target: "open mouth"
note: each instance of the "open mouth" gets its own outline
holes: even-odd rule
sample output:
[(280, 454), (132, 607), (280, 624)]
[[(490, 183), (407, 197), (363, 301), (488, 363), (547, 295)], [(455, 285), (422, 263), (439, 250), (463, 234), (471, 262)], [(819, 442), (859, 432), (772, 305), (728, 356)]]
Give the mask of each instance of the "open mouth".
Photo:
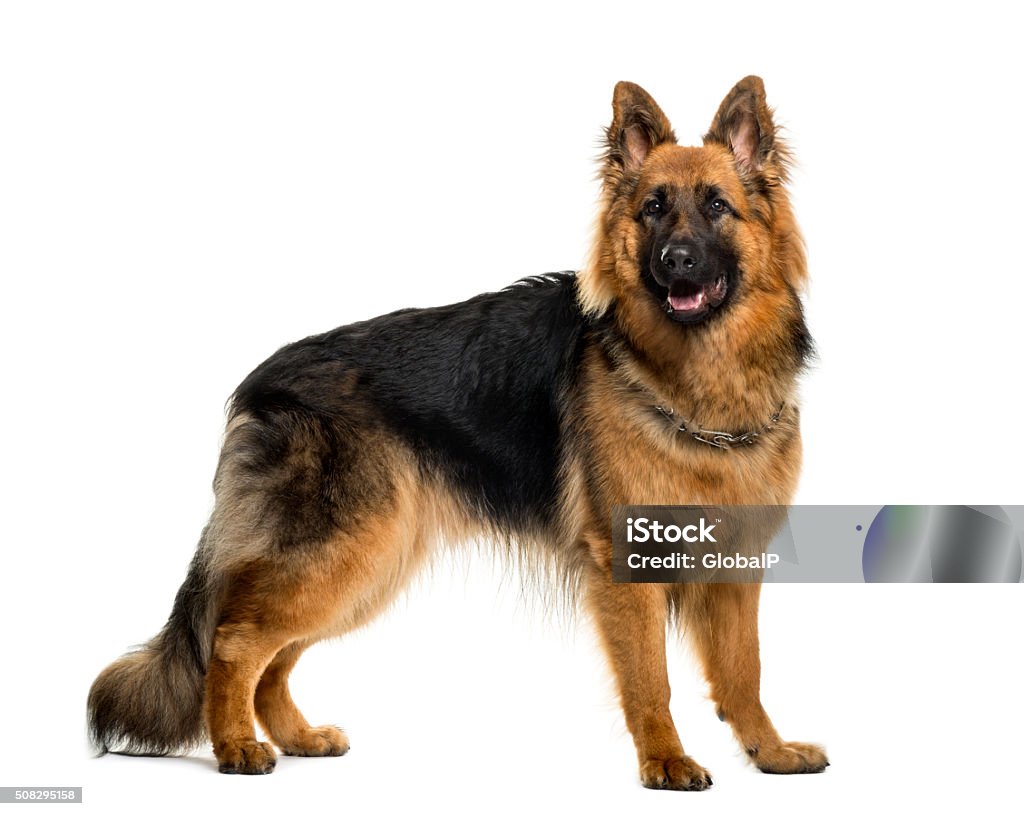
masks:
[(725, 275), (720, 275), (713, 283), (701, 284), (684, 280), (674, 281), (669, 289), (665, 302), (666, 311), (672, 319), (682, 322), (690, 322), (702, 318), (722, 304), (728, 292), (728, 283)]

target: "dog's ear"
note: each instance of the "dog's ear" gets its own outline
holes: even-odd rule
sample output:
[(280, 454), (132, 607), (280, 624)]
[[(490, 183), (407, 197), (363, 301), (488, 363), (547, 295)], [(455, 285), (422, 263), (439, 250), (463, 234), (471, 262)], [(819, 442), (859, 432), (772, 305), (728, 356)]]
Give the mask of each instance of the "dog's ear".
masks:
[(736, 84), (722, 102), (708, 132), (704, 138), (704, 143), (714, 142), (728, 147), (732, 152), (742, 177), (773, 170), (780, 176), (784, 170), (785, 154), (778, 142), (771, 109), (767, 106), (763, 81), (758, 76), (748, 76)]
[(655, 147), (666, 142), (675, 143), (676, 139), (668, 119), (650, 95), (639, 86), (630, 82), (621, 81), (615, 86), (613, 98), (613, 119), (606, 131), (605, 181), (617, 181), (624, 175), (638, 171), (649, 153)]

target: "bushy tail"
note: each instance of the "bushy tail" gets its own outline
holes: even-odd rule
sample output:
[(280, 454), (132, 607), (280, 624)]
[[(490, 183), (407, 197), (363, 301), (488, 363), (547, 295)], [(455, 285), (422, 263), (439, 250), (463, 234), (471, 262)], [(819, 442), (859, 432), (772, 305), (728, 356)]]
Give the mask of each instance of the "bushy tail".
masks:
[(100, 754), (110, 751), (135, 754), (158, 755), (190, 750), (204, 739), (203, 704), (204, 680), (216, 622), (217, 591), (210, 571), (205, 532), (185, 581), (177, 593), (171, 615), (161, 632), (138, 650), (125, 655), (107, 667), (97, 678), (90, 689), (87, 708), (90, 738)]

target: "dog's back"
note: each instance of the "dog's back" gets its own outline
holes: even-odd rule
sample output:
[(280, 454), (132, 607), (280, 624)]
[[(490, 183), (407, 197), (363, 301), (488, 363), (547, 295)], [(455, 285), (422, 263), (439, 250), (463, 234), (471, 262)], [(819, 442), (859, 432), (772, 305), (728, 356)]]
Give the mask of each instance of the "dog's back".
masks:
[(232, 402), (232, 415), (246, 414), (272, 424), (277, 414), (307, 415), (330, 440), (322, 475), (344, 504), (323, 506), (339, 529), (349, 513), (367, 509), (354, 506), (362, 492), (343, 482), (353, 474), (335, 460), (357, 457), (370, 436), (383, 445), (403, 445), (413, 454), (423, 475), (440, 481), (477, 515), (477, 521), (508, 531), (526, 533), (552, 520), (557, 496), (556, 478), (562, 445), (561, 417), (576, 379), (582, 345), (589, 325), (578, 307), (574, 274), (564, 273), (524, 280), (506, 289), (446, 307), (406, 310), (335, 330), (283, 348), (254, 371), (238, 388)]

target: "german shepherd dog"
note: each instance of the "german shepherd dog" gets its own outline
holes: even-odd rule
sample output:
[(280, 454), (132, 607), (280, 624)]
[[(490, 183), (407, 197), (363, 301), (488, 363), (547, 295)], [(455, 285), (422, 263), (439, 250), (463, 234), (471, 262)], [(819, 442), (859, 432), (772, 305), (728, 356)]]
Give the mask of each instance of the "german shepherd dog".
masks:
[(671, 716), (665, 648), (669, 624), (679, 623), (692, 638), (718, 710), (756, 766), (769, 773), (819, 772), (829, 763), (819, 746), (782, 741), (759, 700), (758, 584), (643, 584), (612, 581), (611, 511), (614, 504), (788, 504), (796, 487), (802, 457), (795, 383), (812, 348), (799, 297), (807, 275), (803, 245), (785, 189), (788, 153), (778, 137), (760, 78), (747, 76), (725, 97), (700, 148), (679, 146), (664, 112), (642, 88), (624, 81), (616, 86), (602, 169), (602, 195), (593, 251), (583, 271), (535, 277), (455, 305), (403, 311), (344, 327), (283, 347), (249, 375), (233, 394), (214, 486), (215, 506), (165, 627), (153, 640), (110, 665), (97, 677), (88, 697), (89, 732), (98, 750), (165, 755), (210, 740), (222, 773), (265, 774), (275, 769), (276, 749), (256, 738), (255, 720), (281, 752), (295, 756), (339, 756), (349, 750), (348, 738), (335, 727), (311, 727), (289, 696), (288, 674), (310, 644), (363, 626), (388, 605), (440, 543), (485, 537), (534, 564), (550, 559), (595, 623), (612, 668), (645, 787), (697, 791), (713, 784), (709, 773), (685, 753)]

